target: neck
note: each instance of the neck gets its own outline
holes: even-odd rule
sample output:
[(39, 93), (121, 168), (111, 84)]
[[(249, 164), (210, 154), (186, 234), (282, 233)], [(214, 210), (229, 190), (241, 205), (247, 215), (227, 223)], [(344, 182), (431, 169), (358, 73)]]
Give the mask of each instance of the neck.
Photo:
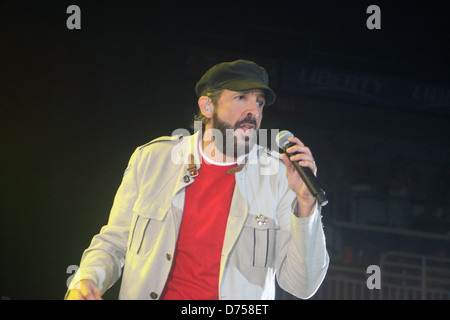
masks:
[(211, 160), (218, 163), (234, 163), (238, 160), (235, 157), (224, 154), (216, 147), (213, 141), (209, 140), (206, 140), (203, 136), (202, 141), (202, 149), (205, 156)]
[[(213, 127), (206, 123), (204, 133), (201, 138), (203, 154), (208, 158), (213, 161), (219, 163), (234, 163), (238, 160), (232, 155), (228, 155), (221, 150), (223, 148), (217, 148), (217, 147), (214, 141), (215, 137), (214, 134), (218, 130), (211, 130)], [(222, 137), (222, 139), (226, 139), (226, 137)]]

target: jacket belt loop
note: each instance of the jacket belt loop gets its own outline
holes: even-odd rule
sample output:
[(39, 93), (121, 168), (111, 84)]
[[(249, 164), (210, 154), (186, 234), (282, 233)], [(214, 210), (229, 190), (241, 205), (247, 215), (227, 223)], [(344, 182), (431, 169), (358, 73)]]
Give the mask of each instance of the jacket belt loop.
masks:
[(189, 164), (187, 169), (190, 175), (190, 177), (195, 177), (199, 175), (197, 166), (195, 164), (195, 159), (193, 154), (189, 154)]

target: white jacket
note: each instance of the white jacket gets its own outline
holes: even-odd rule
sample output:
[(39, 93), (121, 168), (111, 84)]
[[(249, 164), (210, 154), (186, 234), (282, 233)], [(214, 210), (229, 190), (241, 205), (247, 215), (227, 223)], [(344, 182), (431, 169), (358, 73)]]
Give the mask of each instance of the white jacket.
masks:
[[(163, 290), (173, 262), (173, 256), (183, 213), (185, 190), (188, 185), (195, 182), (195, 177), (191, 177), (188, 169), (193, 154), (197, 168), (201, 167), (198, 146), (199, 133), (189, 136), (162, 137), (136, 149), (130, 160), (115, 198), (108, 223), (93, 239), (89, 247), (83, 254), (79, 269), (68, 289), (81, 279), (92, 279), (103, 293), (119, 279), (123, 266), (123, 273), (119, 299), (158, 299)], [(297, 206), (295, 194), (289, 188), (285, 172), (285, 166), (278, 154), (256, 145), (248, 155), (247, 163), (236, 174), (236, 182), (224, 239), (220, 269), (219, 299), (273, 299), (275, 295), (275, 274), (280, 286), (291, 294), (304, 299), (311, 297), (319, 287), (325, 276), (329, 262), (319, 208), (318, 204), (308, 218), (297, 218), (292, 210)]]

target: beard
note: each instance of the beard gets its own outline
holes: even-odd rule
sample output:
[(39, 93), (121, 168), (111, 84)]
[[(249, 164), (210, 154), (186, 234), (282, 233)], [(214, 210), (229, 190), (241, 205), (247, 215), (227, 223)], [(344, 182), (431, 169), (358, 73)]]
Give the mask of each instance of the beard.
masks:
[[(213, 128), (221, 135), (222, 139), (214, 139), (214, 145), (222, 154), (236, 158), (242, 155), (247, 154), (256, 143), (258, 129), (256, 119), (250, 116), (244, 119), (238, 121), (233, 125), (219, 119), (216, 113), (214, 111), (213, 118)], [(254, 126), (254, 133), (250, 135), (245, 135), (237, 134), (237, 129), (238, 129), (247, 124)]]

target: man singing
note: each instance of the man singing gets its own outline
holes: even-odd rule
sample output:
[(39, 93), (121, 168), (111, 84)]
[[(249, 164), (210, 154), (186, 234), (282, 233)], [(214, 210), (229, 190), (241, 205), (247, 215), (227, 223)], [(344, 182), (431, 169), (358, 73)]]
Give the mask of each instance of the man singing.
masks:
[(321, 220), (320, 207), (290, 161), (317, 172), (312, 152), (297, 137), (288, 139), (295, 145), (287, 150), (292, 158), (269, 151), (256, 143), (256, 136), (262, 120), (264, 107), (275, 103), (275, 94), (268, 84), (268, 76), (265, 69), (250, 61), (239, 60), (216, 65), (207, 71), (196, 85), (199, 113), (196, 119), (202, 121), (202, 128), (190, 136), (161, 137), (137, 148), (132, 155), (115, 198), (108, 223), (93, 240), (83, 255), (79, 268), (66, 295), (66, 299), (97, 299), (122, 276), (119, 299), (213, 300), (218, 299), (275, 299), (275, 278), (284, 290), (302, 299), (310, 298), (318, 289), (325, 276), (329, 262)]

